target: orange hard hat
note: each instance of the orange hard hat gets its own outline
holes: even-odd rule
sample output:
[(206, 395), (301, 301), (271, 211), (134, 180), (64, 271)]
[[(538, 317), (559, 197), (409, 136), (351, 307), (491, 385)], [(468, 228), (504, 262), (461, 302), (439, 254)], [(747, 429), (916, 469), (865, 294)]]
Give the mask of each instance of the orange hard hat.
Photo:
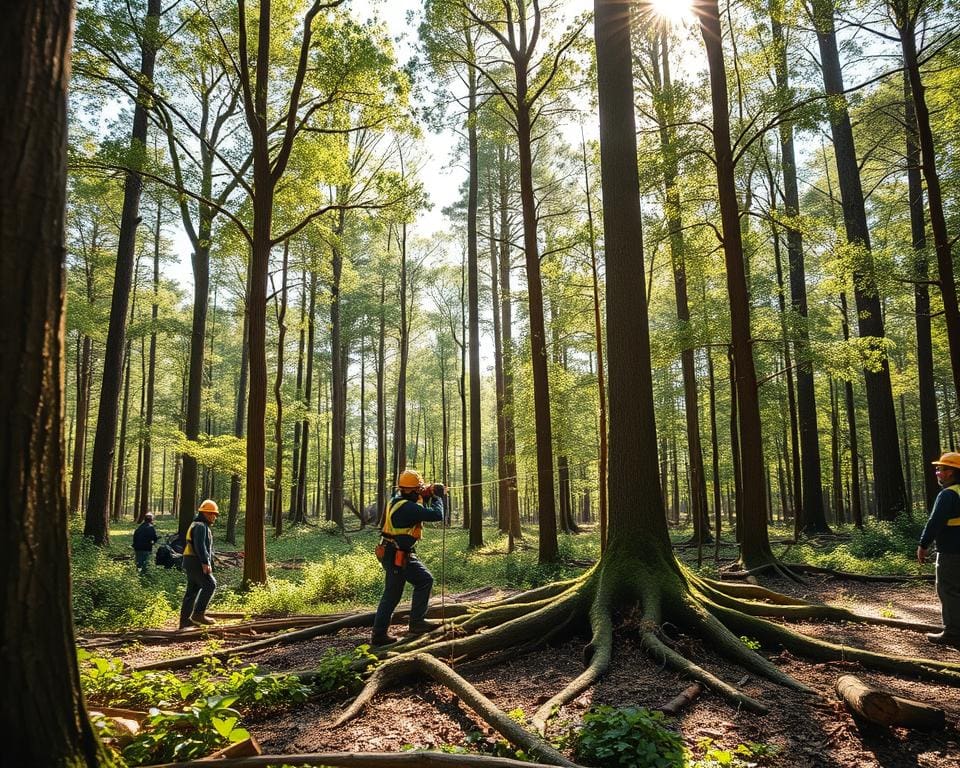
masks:
[(933, 461), (932, 464), (936, 466), (938, 465), (947, 466), (960, 469), (960, 453), (954, 452), (944, 452), (939, 460)]
[(414, 470), (407, 469), (400, 473), (397, 483), (398, 487), (402, 489), (415, 489), (423, 485), (423, 478), (420, 473)]
[(198, 508), (198, 511), (208, 513), (219, 514), (219, 509), (217, 503), (210, 499), (202, 501)]

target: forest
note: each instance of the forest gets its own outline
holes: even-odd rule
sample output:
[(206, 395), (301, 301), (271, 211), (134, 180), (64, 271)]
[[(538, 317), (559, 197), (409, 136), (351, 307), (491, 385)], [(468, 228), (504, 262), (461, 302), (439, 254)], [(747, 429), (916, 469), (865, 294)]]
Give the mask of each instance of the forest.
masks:
[[(960, 233), (960, 7), (942, 0), (403, 0), (11, 0), (0, 38), (0, 275), (2, 350), (0, 466), (5, 477), (0, 655), (9, 676), (0, 700), (5, 766), (205, 765), (204, 757), (227, 766), (624, 766), (676, 768), (960, 766), (960, 635), (951, 634), (949, 579), (954, 518), (928, 558), (927, 516), (960, 494), (960, 375), (960, 309), (953, 256)], [(409, 470), (420, 473), (422, 505), (439, 509), (416, 548), (433, 581), (426, 622), (406, 592), (387, 635), (374, 612), (392, 572), (374, 549), (392, 539), (389, 518)], [(207, 521), (215, 544), (204, 574), (218, 585), (207, 614), (181, 612), (198, 522)], [(156, 530), (148, 558), (134, 539)]]

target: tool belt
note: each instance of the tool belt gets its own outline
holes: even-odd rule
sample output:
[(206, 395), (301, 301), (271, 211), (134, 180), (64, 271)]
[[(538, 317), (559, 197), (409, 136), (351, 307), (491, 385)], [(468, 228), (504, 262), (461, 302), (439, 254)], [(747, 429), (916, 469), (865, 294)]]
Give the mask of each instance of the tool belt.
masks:
[(382, 537), (380, 541), (375, 548), (375, 555), (380, 562), (384, 563), (385, 557), (392, 552), (392, 565), (396, 568), (403, 568), (409, 563), (410, 552), (399, 549), (394, 541)]

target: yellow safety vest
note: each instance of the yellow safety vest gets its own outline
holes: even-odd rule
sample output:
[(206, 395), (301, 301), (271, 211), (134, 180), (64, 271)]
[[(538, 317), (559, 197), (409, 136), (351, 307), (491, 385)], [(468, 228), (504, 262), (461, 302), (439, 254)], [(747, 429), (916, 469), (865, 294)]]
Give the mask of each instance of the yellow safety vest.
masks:
[[(960, 516), (951, 518), (946, 521), (947, 526), (955, 527), (960, 526)], [(947, 490), (952, 490), (960, 497), (960, 484), (955, 484), (944, 489)]]
[(412, 526), (403, 528), (393, 526), (392, 515), (406, 503), (408, 499), (401, 497), (388, 503), (381, 532), (384, 538), (395, 541), (397, 536), (402, 535), (406, 535), (411, 537), (416, 540), (420, 540), (422, 535), (422, 522), (419, 521)]
[(196, 521), (194, 521), (188, 529), (186, 536), (186, 543), (183, 554), (185, 556), (197, 556), (193, 546), (192, 537), (193, 532)]

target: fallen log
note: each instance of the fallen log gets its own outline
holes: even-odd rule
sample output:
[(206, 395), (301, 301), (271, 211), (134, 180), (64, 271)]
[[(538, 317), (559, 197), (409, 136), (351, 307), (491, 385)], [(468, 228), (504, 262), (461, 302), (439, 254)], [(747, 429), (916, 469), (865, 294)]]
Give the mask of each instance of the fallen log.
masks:
[(921, 730), (941, 730), (945, 728), (945, 710), (922, 702), (896, 696), (885, 691), (872, 687), (853, 675), (843, 675), (835, 682), (835, 689), (838, 695), (855, 714), (870, 722), (887, 727), (895, 726)]
[(218, 761), (227, 758), (240, 758), (257, 756), (262, 755), (262, 748), (253, 736), (244, 740), (234, 743), (228, 746), (202, 758), (197, 762)]
[[(310, 766), (334, 768), (532, 768), (530, 762), (506, 758), (422, 751), (412, 751), (400, 753), (354, 753), (348, 752), (326, 753), (264, 755), (253, 757), (220, 759), (216, 761), (217, 768), (268, 768), (279, 765), (294, 766)], [(203, 768), (211, 762), (187, 761), (155, 765), (150, 768)]]
[(699, 697), (703, 690), (703, 686), (698, 682), (688, 687), (668, 703), (660, 708), (661, 712), (668, 715), (675, 716), (681, 711), (692, 703)]

